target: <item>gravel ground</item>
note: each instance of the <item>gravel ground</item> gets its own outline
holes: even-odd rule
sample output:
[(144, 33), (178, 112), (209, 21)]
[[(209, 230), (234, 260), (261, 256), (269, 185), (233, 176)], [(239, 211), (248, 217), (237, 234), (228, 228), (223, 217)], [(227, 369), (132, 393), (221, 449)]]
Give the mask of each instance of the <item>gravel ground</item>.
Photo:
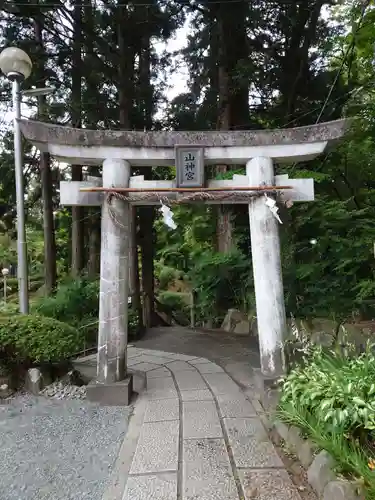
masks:
[(0, 500), (100, 500), (107, 485), (128, 425), (130, 409), (122, 407), (100, 407), (86, 401), (72, 400), (55, 400), (27, 395), (19, 395), (13, 399), (0, 403)]

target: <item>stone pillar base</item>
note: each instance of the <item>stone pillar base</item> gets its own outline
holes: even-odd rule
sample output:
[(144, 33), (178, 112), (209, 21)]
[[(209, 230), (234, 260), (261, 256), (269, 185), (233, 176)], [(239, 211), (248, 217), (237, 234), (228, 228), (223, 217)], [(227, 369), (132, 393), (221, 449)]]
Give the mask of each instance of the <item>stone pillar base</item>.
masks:
[(133, 375), (128, 375), (124, 380), (113, 383), (99, 383), (95, 381), (90, 382), (87, 387), (87, 398), (89, 401), (98, 403), (104, 406), (127, 406), (131, 403), (131, 399), (133, 394)]
[(271, 413), (275, 411), (279, 402), (280, 394), (277, 384), (278, 379), (265, 376), (259, 369), (254, 369), (254, 378), (256, 391), (259, 396), (262, 405), (265, 411)]

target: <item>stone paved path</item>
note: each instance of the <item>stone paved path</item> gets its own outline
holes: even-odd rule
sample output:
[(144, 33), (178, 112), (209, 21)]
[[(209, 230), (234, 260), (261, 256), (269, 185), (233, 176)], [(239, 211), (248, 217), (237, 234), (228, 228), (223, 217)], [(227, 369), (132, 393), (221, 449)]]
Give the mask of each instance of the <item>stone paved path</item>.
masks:
[(301, 500), (299, 495), (267, 435), (261, 419), (261, 408), (256, 400), (252, 400), (220, 366), (206, 359), (187, 355), (142, 349), (133, 347), (128, 349), (129, 363), (133, 369), (146, 372), (147, 380), (147, 389), (138, 399), (120, 455), (116, 480), (103, 499), (142, 500)]

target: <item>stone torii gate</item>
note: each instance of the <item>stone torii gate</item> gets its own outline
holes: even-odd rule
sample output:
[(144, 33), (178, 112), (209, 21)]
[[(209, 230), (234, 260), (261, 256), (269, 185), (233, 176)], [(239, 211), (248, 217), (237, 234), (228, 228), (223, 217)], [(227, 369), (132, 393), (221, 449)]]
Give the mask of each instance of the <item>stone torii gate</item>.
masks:
[[(205, 184), (209, 189), (228, 190), (226, 197), (206, 196), (205, 202), (223, 204), (243, 203), (248, 204), (257, 317), (262, 374), (267, 378), (275, 379), (285, 372), (283, 349), (286, 326), (278, 228), (279, 223), (272, 210), (271, 192), (279, 192), (282, 201), (314, 201), (314, 185), (312, 179), (289, 179), (287, 175), (274, 176), (274, 163), (288, 163), (312, 160), (344, 135), (347, 123), (343, 120), (292, 129), (249, 131), (171, 132), (152, 132), (74, 129), (35, 121), (20, 120), (22, 133), (39, 150), (47, 152), (60, 161), (71, 164), (92, 165), (102, 164), (102, 180), (79, 182), (60, 182), (61, 205), (102, 206), (102, 224), (97, 379), (88, 392), (89, 397), (107, 403), (128, 403), (132, 387), (131, 377), (128, 376), (126, 359), (129, 270), (129, 243), (131, 236), (129, 210), (130, 205), (160, 204), (160, 196), (173, 202), (184, 201), (185, 194), (174, 192), (158, 192), (175, 188), (201, 188), (204, 184), (204, 166), (220, 164), (235, 165), (246, 164), (246, 175), (234, 175), (233, 180), (212, 180)], [(174, 181), (147, 181), (141, 176), (131, 177), (131, 166), (153, 167), (176, 165), (178, 178)], [(105, 197), (105, 191), (116, 191), (116, 187), (148, 190), (147, 196), (138, 192), (127, 192), (121, 201), (118, 196)], [(249, 188), (267, 186), (268, 198)], [(233, 193), (233, 188), (245, 188), (241, 191)], [(203, 201), (202, 194), (195, 201)], [(114, 210), (119, 225), (113, 217)], [(195, 198), (189, 193), (189, 201)]]

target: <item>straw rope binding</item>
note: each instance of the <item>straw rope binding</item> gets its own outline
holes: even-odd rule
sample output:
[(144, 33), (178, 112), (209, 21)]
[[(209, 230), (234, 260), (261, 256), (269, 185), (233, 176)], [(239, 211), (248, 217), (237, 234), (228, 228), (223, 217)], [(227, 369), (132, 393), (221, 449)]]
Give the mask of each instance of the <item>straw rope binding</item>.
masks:
[(117, 200), (128, 203), (150, 200), (157, 200), (166, 205), (177, 205), (196, 201), (197, 202), (204, 202), (225, 200), (242, 201), (250, 200), (252, 198), (267, 195), (277, 194), (278, 190), (274, 190), (267, 190), (243, 192), (230, 191), (222, 192), (195, 192), (183, 195), (176, 199), (172, 199), (154, 192), (140, 193), (137, 195), (128, 196), (115, 191), (109, 192), (106, 198), (106, 203), (108, 204), (109, 214), (114, 223), (120, 227), (124, 228), (123, 224), (119, 221), (113, 206), (113, 201)]

